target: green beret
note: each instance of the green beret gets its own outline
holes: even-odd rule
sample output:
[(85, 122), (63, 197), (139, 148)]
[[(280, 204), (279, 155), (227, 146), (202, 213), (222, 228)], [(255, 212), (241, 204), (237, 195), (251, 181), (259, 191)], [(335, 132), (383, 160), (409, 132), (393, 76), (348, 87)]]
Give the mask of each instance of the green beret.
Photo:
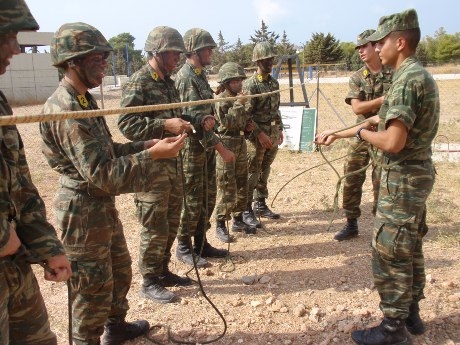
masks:
[(375, 33), (371, 35), (368, 39), (374, 42), (379, 41), (385, 37), (392, 32), (397, 31), (401, 31), (419, 28), (418, 18), (415, 9), (410, 9), (405, 11), (398, 13), (386, 16), (380, 18), (378, 27)]

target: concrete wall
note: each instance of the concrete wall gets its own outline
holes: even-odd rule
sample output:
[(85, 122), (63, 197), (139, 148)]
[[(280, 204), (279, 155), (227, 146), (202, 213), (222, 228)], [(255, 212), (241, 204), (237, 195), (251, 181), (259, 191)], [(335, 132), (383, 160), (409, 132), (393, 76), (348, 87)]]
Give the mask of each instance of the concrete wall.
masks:
[(0, 88), (5, 94), (10, 104), (20, 104), (43, 103), (55, 90), (59, 82), (57, 69), (51, 65), (51, 54), (38, 53), (36, 54), (22, 54), (14, 56), (11, 60), (11, 63), (4, 75), (0, 76)]

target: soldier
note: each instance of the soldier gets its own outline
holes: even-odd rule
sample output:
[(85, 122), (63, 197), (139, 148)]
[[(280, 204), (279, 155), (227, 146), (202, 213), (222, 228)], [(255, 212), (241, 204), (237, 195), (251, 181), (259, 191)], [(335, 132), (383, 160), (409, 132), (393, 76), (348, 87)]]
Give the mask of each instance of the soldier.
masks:
[[(246, 207), (248, 195), (247, 182), (248, 175), (247, 154), (247, 147), (244, 134), (252, 132), (254, 125), (245, 108), (246, 98), (241, 98), (235, 101), (217, 102), (217, 119), (219, 123), (218, 131), (221, 137), (222, 143), (235, 154), (235, 161), (224, 163), (221, 157), (216, 158), (216, 172), (218, 189), (216, 210), (215, 210), (218, 233), (228, 233), (225, 222), (230, 219), (230, 215), (233, 214), (232, 232), (244, 232), (248, 234), (256, 234), (256, 227), (250, 227), (243, 222), (242, 215)], [(233, 62), (227, 62), (219, 69), (218, 76), (219, 87), (216, 93), (219, 98), (232, 97), (241, 95), (243, 80), (247, 78), (242, 67)]]
[[(271, 167), (278, 151), (278, 147), (283, 141), (283, 125), (279, 108), (281, 96), (277, 93), (266, 97), (251, 98), (248, 110), (254, 122), (254, 130), (247, 138), (249, 172), (248, 177), (248, 197), (246, 209), (243, 215), (243, 220), (249, 227), (261, 227), (260, 223), (255, 216), (254, 212), (258, 216), (273, 219), (279, 219), (280, 215), (271, 211), (265, 201), (268, 196), (268, 179)], [(252, 61), (257, 63), (257, 72), (245, 81), (243, 88), (248, 94), (259, 94), (279, 90), (279, 82), (270, 75), (276, 54), (271, 44), (267, 41), (263, 41), (256, 44), (253, 50)], [(256, 199), (253, 211), (252, 207), (253, 196)]]
[[(171, 256), (170, 251), (178, 230), (182, 205), (182, 170), (180, 158), (174, 157), (157, 162), (162, 165), (161, 176), (156, 177), (157, 183), (151, 191), (135, 194), (135, 203), (139, 221), (142, 225), (140, 235), (139, 268), (143, 278), (143, 284), (141, 290), (141, 295), (154, 301), (162, 303), (172, 302), (176, 299), (176, 295), (165, 288), (169, 286), (184, 286), (192, 284), (188, 277), (181, 277), (171, 272), (168, 267)], [(138, 71), (132, 75), (129, 81), (124, 87), (120, 106), (127, 107), (157, 104), (180, 103), (180, 98), (170, 74), (177, 66), (180, 56), (185, 50), (182, 37), (176, 29), (164, 26), (154, 28), (149, 34), (145, 46), (148, 57), (148, 63)], [(178, 108), (165, 110), (140, 113), (130, 113), (119, 117), (118, 126), (122, 133), (129, 139), (135, 141), (175, 136), (190, 129), (190, 124), (180, 118), (182, 111)]]
[[(55, 334), (51, 331), (45, 304), (36, 279), (31, 267), (31, 263), (42, 263), (50, 269), (43, 272), (46, 280), (59, 282), (68, 280), (71, 274), (70, 264), (53, 227), (46, 219), (46, 211), (44, 203), (32, 181), (21, 137), (15, 125), (6, 125), (0, 127), (0, 250), (0, 344), (40, 344), (47, 345), (58, 344)], [(0, 75), (4, 74), (11, 58), (21, 52), (17, 38), (18, 31), (35, 31), (40, 28), (23, 0), (5, 0), (0, 3)], [(12, 110), (3, 93), (0, 90), (0, 116), (12, 115)]]
[[(73, 322), (73, 340), (75, 344), (100, 344), (100, 337), (105, 329), (102, 345), (118, 344), (146, 333), (150, 324), (144, 320), (127, 323), (125, 319), (128, 309), (127, 295), (132, 281), (131, 259), (115, 205), (115, 195), (150, 190), (156, 185), (155, 177), (161, 175), (162, 164), (157, 164), (154, 160), (176, 156), (186, 137), (121, 144), (113, 142), (104, 117), (97, 117), (40, 123), (40, 130), (43, 141), (43, 152), (50, 166), (61, 174), (60, 181), (61, 186), (55, 197), (55, 204), (57, 223), (62, 232), (63, 241), (74, 272), (71, 278), (71, 295)], [(107, 65), (106, 60), (112, 48), (98, 29), (84, 23), (68, 23), (61, 26), (54, 35), (51, 44), (51, 53), (53, 65), (63, 70), (64, 76), (57, 89), (44, 105), (43, 113), (51, 113), (98, 109), (97, 102), (87, 90), (101, 85)]]
[(359, 345), (407, 345), (412, 344), (408, 331), (413, 334), (422, 334), (426, 330), (419, 314), (419, 301), (424, 298), (425, 274), (422, 246), (424, 236), (428, 230), (426, 223), (426, 201), (433, 187), (435, 176), (435, 171), (431, 158), (432, 153), (431, 146), (439, 125), (439, 95), (436, 83), (432, 77), (416, 59), (415, 52), (421, 36), (416, 10), (410, 9), (405, 11), (380, 18), (377, 31), (367, 38), (371, 41), (377, 42), (376, 49), (383, 64), (394, 68), (393, 80), (378, 114), (371, 119), (378, 121), (379, 131), (374, 132), (370, 121), (360, 126), (334, 134), (328, 130), (317, 136), (317, 143), (330, 144), (336, 139), (356, 135), (358, 139), (368, 142), (383, 151), (383, 163), (376, 215), (374, 223), (372, 243), (372, 266), (375, 285), (380, 295), (380, 307), (385, 317), (380, 325), (364, 330), (357, 330), (352, 333), (352, 339)]
[[(353, 112), (357, 115), (356, 120), (357, 123), (377, 114), (379, 109), (383, 102), (384, 94), (388, 89), (391, 84), (392, 70), (388, 66), (383, 66), (378, 55), (375, 51), (375, 43), (369, 41), (368, 38), (376, 30), (366, 30), (358, 36), (356, 48), (361, 59), (366, 64), (351, 76), (349, 82), (349, 91), (345, 99), (346, 104), (351, 105)], [(358, 224), (357, 220), (361, 214), (360, 206), (362, 195), (363, 185), (366, 178), (366, 170), (362, 170), (369, 164), (370, 158), (369, 147), (368, 143), (360, 142), (356, 138), (352, 138), (349, 143), (348, 158), (344, 165), (344, 174), (349, 176), (345, 178), (343, 186), (343, 207), (347, 222), (345, 226), (340, 231), (335, 234), (334, 239), (338, 241), (348, 240), (358, 235)], [(375, 216), (378, 195), (380, 171), (378, 165), (373, 165), (372, 177), (374, 196), (373, 213)], [(358, 169), (363, 171), (357, 173)]]
[[(178, 259), (189, 265), (194, 264), (191, 244), (191, 236), (194, 236), (194, 252), (199, 255), (195, 260), (197, 266), (202, 267), (207, 265), (206, 257), (215, 257), (220, 258), (228, 255), (228, 251), (215, 248), (210, 245), (206, 237), (206, 232), (210, 227), (209, 221), (215, 205), (217, 189), (216, 184), (216, 165), (215, 150), (220, 154), (224, 162), (234, 161), (234, 154), (222, 145), (214, 131), (215, 121), (214, 116), (215, 112), (213, 104), (192, 105), (183, 107), (183, 118), (191, 122), (197, 131), (197, 135), (191, 135), (187, 140), (183, 156), (184, 162), (185, 188), (186, 199), (182, 211), (178, 237), (177, 254)], [(186, 61), (177, 74), (175, 81), (182, 102), (211, 99), (213, 98), (213, 92), (206, 78), (204, 68), (211, 64), (212, 49), (216, 47), (215, 42), (209, 32), (198, 28), (194, 28), (187, 31), (183, 37), (186, 50)], [(227, 240), (228, 233), (217, 233), (218, 238)]]

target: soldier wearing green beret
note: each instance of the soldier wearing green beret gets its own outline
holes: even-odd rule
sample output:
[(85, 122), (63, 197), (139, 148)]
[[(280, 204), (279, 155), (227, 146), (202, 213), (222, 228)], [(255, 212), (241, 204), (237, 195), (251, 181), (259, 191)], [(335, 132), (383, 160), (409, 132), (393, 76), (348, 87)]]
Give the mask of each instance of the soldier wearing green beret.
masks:
[[(365, 65), (353, 74), (349, 80), (349, 91), (344, 101), (351, 106), (353, 111), (356, 115), (356, 123), (360, 122), (377, 114), (383, 102), (385, 93), (391, 84), (392, 70), (388, 66), (383, 66), (375, 49), (375, 42), (369, 41), (369, 37), (376, 30), (368, 29), (358, 35), (356, 49)], [(351, 137), (349, 144), (348, 157), (344, 165), (344, 174), (348, 176), (343, 181), (343, 209), (348, 222), (333, 238), (338, 241), (348, 240), (358, 235), (358, 219), (362, 213), (360, 207), (364, 182), (366, 178), (366, 170), (362, 170), (369, 164), (370, 158), (369, 149), (370, 145)], [(375, 216), (379, 185), (380, 171), (378, 165), (373, 165), (372, 178), (374, 196), (373, 211)]]
[[(146, 333), (149, 329), (149, 323), (145, 320), (130, 322), (124, 321), (129, 308), (127, 296), (132, 280), (131, 258), (115, 204), (115, 195), (152, 190), (156, 185), (156, 177), (161, 176), (162, 166), (157, 160), (175, 157), (183, 146), (186, 135), (167, 138), (125, 143), (114, 142), (104, 117), (100, 116), (39, 123), (43, 143), (42, 150), (50, 166), (60, 174), (60, 187), (55, 197), (56, 222), (62, 233), (63, 242), (74, 272), (71, 277), (72, 329), (74, 343), (78, 345), (117, 345)], [(89, 24), (79, 22), (63, 24), (54, 34), (51, 44), (51, 55), (54, 66), (63, 70), (64, 76), (55, 92), (47, 100), (43, 108), (45, 114), (98, 109), (97, 102), (88, 90), (101, 85), (107, 65), (107, 59), (112, 48), (100, 31)], [(100, 338), (104, 331), (102, 342)]]
[[(45, 206), (31, 178), (29, 167), (26, 159), (24, 146), (16, 125), (5, 125), (0, 127), (0, 275), (0, 344), (21, 344), (52, 345), (57, 344), (57, 337), (51, 330), (46, 307), (31, 265), (33, 263), (44, 263), (48, 268), (44, 275), (46, 280), (57, 282), (67, 281), (72, 272), (62, 244), (59, 240), (53, 227), (47, 220)], [(17, 37), (19, 31), (36, 31), (39, 27), (24, 0), (1, 0), (0, 5), (0, 75), (4, 74), (13, 56), (21, 53)], [(12, 115), (12, 110), (4, 94), (0, 90), (0, 116)]]
[(433, 78), (416, 59), (415, 54), (421, 35), (416, 10), (410, 9), (403, 12), (382, 17), (375, 33), (368, 38), (376, 43), (376, 49), (383, 64), (395, 68), (392, 83), (378, 114), (371, 119), (378, 123), (378, 132), (372, 131), (373, 125), (370, 121), (354, 128), (333, 134), (329, 129), (316, 137), (318, 143), (328, 145), (338, 138), (355, 136), (360, 140), (368, 142), (383, 152), (383, 162), (376, 217), (375, 217), (372, 241), (372, 266), (374, 282), (380, 297), (380, 305), (384, 318), (380, 325), (368, 329), (353, 331), (352, 338), (358, 345), (412, 345), (410, 334), (424, 334), (425, 326), (419, 315), (419, 301), (424, 298), (425, 277), (424, 258), (422, 249), (423, 239), (428, 230), (426, 223), (426, 201), (433, 187), (435, 179), (435, 171), (431, 157), (432, 153), (431, 144), (438, 130), (440, 109), (438, 88)]

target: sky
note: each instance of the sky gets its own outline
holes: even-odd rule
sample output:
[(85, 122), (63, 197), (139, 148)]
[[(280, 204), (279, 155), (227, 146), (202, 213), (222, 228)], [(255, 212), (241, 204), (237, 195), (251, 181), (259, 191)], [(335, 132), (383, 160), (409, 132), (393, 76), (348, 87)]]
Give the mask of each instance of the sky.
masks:
[(135, 49), (143, 49), (148, 33), (157, 26), (165, 25), (175, 28), (183, 35), (190, 28), (198, 27), (209, 31), (216, 41), (219, 31), (230, 45), (241, 39), (243, 44), (250, 42), (250, 36), (260, 29), (262, 20), (267, 24), (268, 30), (282, 36), (284, 30), (290, 42), (301, 47), (311, 38), (313, 33), (330, 33), (340, 42), (355, 42), (357, 35), (366, 29), (377, 28), (379, 17), (412, 8), (417, 9), (422, 36), (432, 36), (442, 26), (450, 35), (460, 31), (460, 22), (458, 18), (460, 11), (460, 3), (456, 0), (385, 0), (381, 1), (351, 0), (325, 0), (321, 1), (301, 0), (235, 0), (231, 1), (201, 0), (186, 1), (180, 0), (134, 0), (128, 1), (114, 0), (26, 0), (32, 13), (40, 25), (40, 31), (54, 32), (64, 23), (81, 21), (97, 27), (107, 39), (128, 31), (135, 39)]

